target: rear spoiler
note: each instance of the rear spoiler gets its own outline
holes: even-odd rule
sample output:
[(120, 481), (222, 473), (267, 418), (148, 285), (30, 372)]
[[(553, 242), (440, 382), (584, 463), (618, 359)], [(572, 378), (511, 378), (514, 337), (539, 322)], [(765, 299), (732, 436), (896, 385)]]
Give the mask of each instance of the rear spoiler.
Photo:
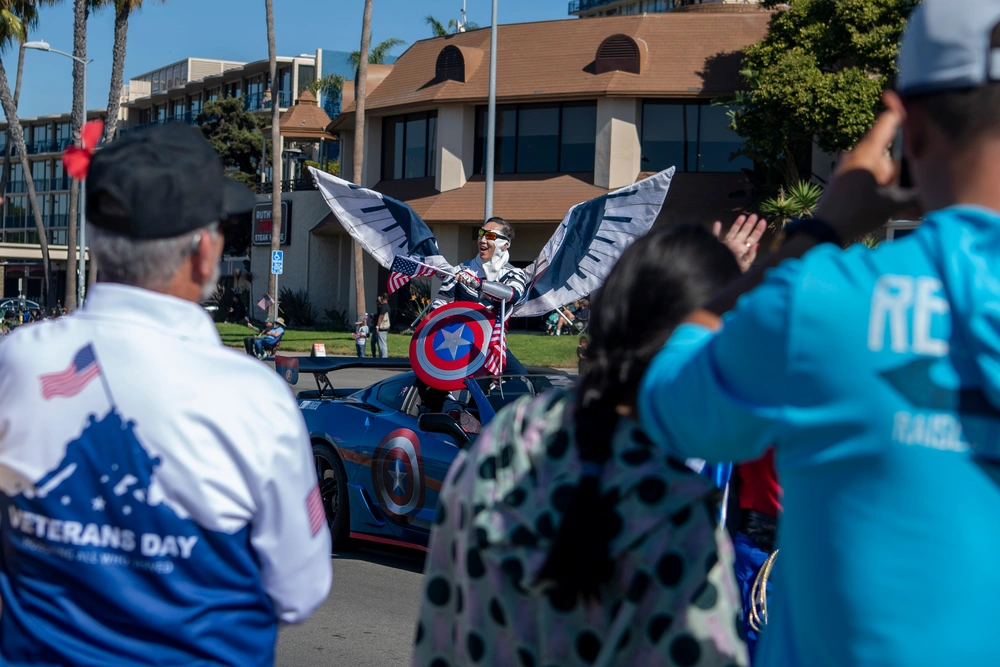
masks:
[(281, 355), (274, 356), (276, 371), (290, 384), (297, 384), (299, 373), (308, 373), (316, 375), (325, 375), (335, 371), (360, 368), (380, 370), (393, 370), (404, 371), (412, 369), (409, 359), (394, 359), (343, 357), (296, 357)]

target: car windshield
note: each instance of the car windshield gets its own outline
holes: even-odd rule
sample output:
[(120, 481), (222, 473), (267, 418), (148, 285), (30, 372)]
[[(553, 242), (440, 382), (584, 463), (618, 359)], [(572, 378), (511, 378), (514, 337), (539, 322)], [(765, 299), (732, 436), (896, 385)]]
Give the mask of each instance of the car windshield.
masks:
[(477, 383), (482, 390), (493, 409), (498, 412), (507, 405), (526, 395), (536, 395), (554, 387), (571, 388), (575, 385), (574, 379), (569, 375), (536, 375), (504, 377), (499, 381), (495, 378), (486, 377), (477, 379)]

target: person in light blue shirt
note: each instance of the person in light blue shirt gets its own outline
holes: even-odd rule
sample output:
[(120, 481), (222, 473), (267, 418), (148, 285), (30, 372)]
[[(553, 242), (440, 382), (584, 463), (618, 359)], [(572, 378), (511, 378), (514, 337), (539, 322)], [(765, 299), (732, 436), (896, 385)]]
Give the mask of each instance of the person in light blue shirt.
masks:
[[(760, 272), (750, 274), (679, 328), (648, 369), (636, 408), (646, 433), (679, 455), (717, 461), (754, 459), (773, 444), (786, 502), (779, 533), (775, 585), (755, 664), (769, 667), (1000, 665), (995, 617), (1000, 595), (1000, 190), (1000, 0), (926, 0), (914, 11), (902, 42), (897, 91), (885, 94), (887, 109), (869, 135), (843, 159), (815, 218), (793, 225), (759, 288)], [(907, 199), (889, 185), (894, 171), (888, 149), (900, 127), (919, 202), (930, 213), (916, 233), (872, 251), (858, 245), (843, 252), (836, 246), (877, 228)], [(717, 318), (746, 293), (723, 320)]]

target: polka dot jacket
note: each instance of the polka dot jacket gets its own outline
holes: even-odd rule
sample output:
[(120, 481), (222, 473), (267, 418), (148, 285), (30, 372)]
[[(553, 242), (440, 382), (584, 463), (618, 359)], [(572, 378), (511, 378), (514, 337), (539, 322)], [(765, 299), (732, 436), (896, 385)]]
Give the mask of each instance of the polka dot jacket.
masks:
[[(657, 449), (632, 421), (622, 419), (614, 435), (612, 459), (602, 468), (601, 491), (616, 498), (613, 519), (603, 529), (615, 534), (609, 544), (615, 572), (600, 590), (600, 604), (561, 594), (537, 579), (582, 471), (572, 443), (573, 394), (557, 390), (535, 398), (525, 397), (501, 412), (468, 450), (455, 459), (441, 491), (438, 522), (432, 533), (426, 566), (425, 589), (416, 635), (413, 665), (420, 667), (483, 665), (529, 667), (601, 665), (673, 666), (748, 665), (747, 652), (738, 630), (739, 601), (732, 572), (732, 545), (714, 519), (720, 495), (712, 483)], [(641, 596), (637, 605), (625, 604), (630, 589)], [(617, 612), (630, 614), (613, 628)]]

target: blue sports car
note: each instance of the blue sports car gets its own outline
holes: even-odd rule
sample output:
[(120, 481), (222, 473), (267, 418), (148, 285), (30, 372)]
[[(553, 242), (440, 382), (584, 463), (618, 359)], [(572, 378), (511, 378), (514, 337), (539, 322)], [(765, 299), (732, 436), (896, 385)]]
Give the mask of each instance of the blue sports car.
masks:
[[(300, 372), (316, 375), (318, 390), (298, 392), (298, 402), (311, 436), (317, 473), (335, 550), (345, 550), (362, 541), (426, 550), (430, 532), (436, 518), (438, 493), (453, 460), (500, 408), (527, 394), (535, 395), (554, 386), (570, 386), (574, 381), (569, 375), (548, 369), (531, 368), (526, 375), (469, 379), (462, 390), (449, 392), (429, 388), (413, 374), (408, 360), (340, 358), (277, 357), (275, 369), (294, 385)], [(397, 370), (401, 373), (361, 389), (334, 388), (330, 376), (337, 371), (350, 368)]]

